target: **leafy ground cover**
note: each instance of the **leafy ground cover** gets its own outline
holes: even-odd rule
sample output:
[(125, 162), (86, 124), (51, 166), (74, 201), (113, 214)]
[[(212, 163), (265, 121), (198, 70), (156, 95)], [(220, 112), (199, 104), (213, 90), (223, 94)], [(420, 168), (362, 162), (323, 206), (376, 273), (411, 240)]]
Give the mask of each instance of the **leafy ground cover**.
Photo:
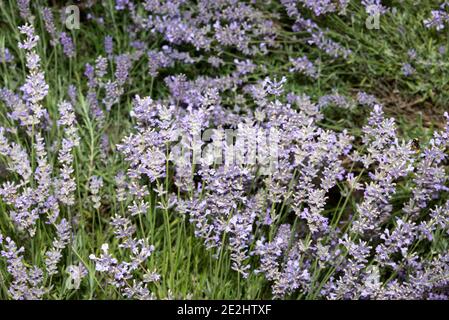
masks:
[(132, 0), (76, 1), (0, 1), (0, 299), (447, 299), (449, 279), (448, 230), (449, 226), (448, 175), (449, 120), (448, 113), (448, 42), (449, 4), (439, 1), (319, 0), (240, 1)]

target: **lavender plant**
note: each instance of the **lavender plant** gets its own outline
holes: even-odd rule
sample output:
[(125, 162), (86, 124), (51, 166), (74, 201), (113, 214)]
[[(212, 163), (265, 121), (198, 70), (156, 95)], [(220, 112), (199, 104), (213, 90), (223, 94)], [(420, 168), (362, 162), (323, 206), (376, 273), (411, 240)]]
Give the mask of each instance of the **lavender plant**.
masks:
[[(46, 1), (0, 2), (0, 15), (8, 31), (0, 34), (0, 299), (124, 299), (207, 298), (332, 299), (449, 299), (449, 276), (448, 261), (449, 203), (448, 190), (449, 115), (433, 104), (431, 125), (403, 121), (423, 103), (444, 102), (444, 32), (447, 21), (447, 4), (432, 0), (417, 11), (404, 3), (403, 13), (393, 1), (231, 1), (153, 1), (109, 0), (81, 5), (81, 31), (66, 29), (64, 9)], [(418, 102), (390, 107), (397, 90)], [(380, 18), (380, 30), (364, 29), (366, 18)], [(383, 32), (392, 37), (380, 43), (375, 32)], [(429, 41), (425, 48), (416, 41), (423, 33)], [(411, 32), (410, 21), (419, 21), (420, 31)]]

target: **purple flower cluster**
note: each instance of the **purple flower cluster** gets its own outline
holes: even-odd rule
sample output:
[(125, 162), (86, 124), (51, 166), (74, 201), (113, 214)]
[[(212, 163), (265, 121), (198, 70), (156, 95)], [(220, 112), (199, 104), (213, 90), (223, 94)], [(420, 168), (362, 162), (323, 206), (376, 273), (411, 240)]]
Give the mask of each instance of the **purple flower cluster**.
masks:
[[(310, 45), (314, 45), (330, 56), (334, 58), (342, 57), (346, 59), (351, 53), (351, 51), (341, 46), (341, 45), (334, 41), (326, 35), (326, 31), (321, 28), (317, 23), (310, 19), (305, 18), (304, 14), (298, 9), (298, 2), (304, 2), (305, 5), (313, 9), (314, 12), (318, 15), (334, 11), (338, 6), (334, 3), (330, 1), (307, 1), (285, 0), (280, 0), (290, 18), (295, 20), (292, 28), (294, 32), (307, 32), (310, 36), (307, 42)], [(345, 1), (339, 1), (343, 12), (344, 12), (347, 5)]]
[[(270, 12), (269, 4), (259, 6), (254, 3), (247, 3), (239, 1), (221, 1), (217, 2), (203, 1), (147, 1), (143, 2), (125, 1), (116, 1), (115, 8), (130, 19), (131, 23), (127, 28), (130, 38), (128, 52), (114, 55), (113, 38), (109, 35), (104, 38), (104, 50), (108, 59), (115, 62), (113, 74), (109, 74), (109, 66), (106, 58), (100, 57), (84, 66), (88, 89), (87, 100), (93, 113), (101, 125), (104, 121), (105, 115), (127, 95), (126, 87), (129, 81), (130, 71), (134, 63), (146, 59), (150, 77), (163, 80), (177, 103), (198, 104), (202, 98), (203, 93), (212, 89), (221, 93), (237, 91), (236, 105), (240, 103), (250, 89), (247, 85), (254, 74), (261, 79), (270, 76), (267, 72), (269, 66), (252, 61), (258, 56), (272, 54), (283, 46), (283, 41), (289, 41), (290, 34), (285, 35), (281, 29), (278, 15)], [(307, 1), (283, 0), (282, 5), (293, 22), (292, 29), (292, 40), (315, 46), (322, 50), (331, 59), (348, 58), (351, 52), (328, 36), (326, 31), (311, 19), (306, 19), (303, 13), (305, 7), (318, 15), (336, 12), (344, 14), (348, 6), (347, 0), (330, 1)], [(296, 58), (289, 58), (291, 63), (285, 71), (302, 73), (315, 80), (318, 76), (318, 66), (309, 60), (307, 56)], [(194, 79), (189, 79), (182, 71), (174, 74), (170, 71), (177, 67), (184, 69), (195, 68), (205, 63), (214, 68), (227, 69), (219, 77), (197, 74)], [(155, 47), (148, 44), (153, 40), (161, 45)], [(238, 54), (228, 55), (229, 50), (234, 50)], [(164, 79), (159, 79), (162, 74), (166, 75)]]
[(21, 18), (25, 20), (26, 21), (28, 21), (32, 16), (30, 8), (30, 0), (17, 0), (17, 4)]
[(362, 4), (365, 8), (366, 13), (372, 16), (385, 14), (387, 12), (387, 8), (386, 7), (382, 5), (382, 1), (380, 0), (362, 0), (361, 2)]
[[(115, 238), (119, 241), (118, 247), (129, 252), (129, 261), (120, 261), (114, 257), (109, 251), (109, 245), (106, 243), (101, 246), (101, 253), (98, 257), (92, 253), (89, 257), (95, 264), (96, 271), (104, 274), (106, 278), (107, 283), (118, 289), (127, 299), (137, 299), (146, 300), (155, 298), (153, 294), (148, 288), (148, 284), (158, 282), (161, 277), (153, 270), (148, 270), (146, 263), (154, 250), (154, 246), (148, 244), (147, 239), (136, 239), (134, 235), (136, 228), (128, 218), (116, 215), (111, 219), (111, 225), (114, 229)], [(143, 272), (143, 276), (139, 278), (136, 274), (139, 271)]]
[(61, 43), (63, 47), (63, 51), (66, 56), (70, 58), (74, 57), (76, 54), (76, 53), (73, 41), (70, 35), (69, 35), (65, 32), (61, 32), (59, 36), (60, 43)]
[(403, 75), (407, 77), (413, 75), (415, 72), (415, 70), (410, 63), (404, 63), (401, 68), (401, 73), (402, 71)]
[(449, 14), (446, 10), (448, 5), (447, 2), (443, 2), (440, 6), (439, 10), (432, 10), (431, 13), (431, 17), (427, 19), (424, 20), (424, 25), (428, 28), (436, 28), (437, 31), (440, 31), (444, 29), (449, 21)]
[(25, 299), (30, 300), (40, 299), (47, 292), (43, 286), (43, 274), (42, 270), (36, 267), (27, 267), (23, 260), (24, 247), (18, 248), (15, 242), (11, 238), (7, 237), (4, 241), (0, 241), (0, 245), (3, 245), (4, 249), (0, 253), (3, 258), (7, 260), (7, 270), (12, 278), (8, 292), (14, 300), (21, 300)]
[(13, 55), (8, 48), (4, 48), (1, 52), (0, 50), (0, 63), (10, 63), (14, 60), (14, 56)]
[(337, 10), (342, 13), (345, 13), (349, 2), (348, 0), (340, 0), (336, 1), (330, 0), (301, 0), (297, 2), (299, 2), (305, 7), (311, 10), (317, 16), (323, 15), (337, 11)]
[[(78, 130), (73, 106), (65, 100), (58, 105), (60, 115), (56, 125), (62, 132), (62, 139), (56, 143), (57, 162), (48, 152), (51, 143), (45, 139), (47, 123), (41, 121), (47, 113), (43, 103), (49, 89), (44, 79), (44, 74), (40, 68), (40, 59), (35, 50), (39, 37), (34, 34), (34, 28), (26, 23), (19, 31), (27, 37), (19, 46), (26, 54), (26, 65), (29, 71), (24, 85), (19, 88), (23, 94), (18, 95), (5, 88), (1, 90), (1, 96), (11, 111), (8, 115), (14, 126), (10, 127), (0, 127), (0, 154), (5, 157), (8, 170), (13, 174), (0, 187), (0, 198), (12, 222), (23, 239), (35, 237), (38, 227), (38, 220), (43, 220), (45, 224), (53, 226), (55, 234), (51, 247), (44, 250), (45, 263), (44, 267), (32, 266), (24, 260), (24, 247), (19, 248), (11, 238), (1, 239), (0, 244), (4, 246), (1, 254), (8, 266), (7, 270), (13, 280), (9, 285), (9, 295), (15, 299), (41, 299), (50, 289), (44, 280), (59, 273), (58, 265), (62, 258), (64, 250), (71, 240), (71, 221), (60, 216), (61, 207), (69, 207), (74, 204), (77, 185), (73, 176), (73, 168), (74, 162), (73, 151), (79, 144)], [(30, 144), (17, 140), (17, 129), (25, 126)], [(52, 230), (47, 230), (50, 235)]]
[(36, 35), (33, 25), (26, 24), (19, 28), (20, 33), (25, 35), (27, 37), (23, 42), (19, 43), (19, 47), (25, 51), (26, 57), (26, 65), (29, 71), (25, 82), (20, 89), (23, 94), (23, 99), (30, 115), (25, 124), (30, 126), (34, 125), (35, 126), (39, 124), (41, 119), (46, 113), (41, 104), (48, 92), (48, 86), (45, 80), (44, 74), (40, 68), (40, 58), (36, 52), (35, 48), (39, 40), (39, 36)]
[[(437, 132), (427, 148), (417, 155), (410, 142), (400, 142), (393, 119), (386, 118), (376, 99), (364, 93), (359, 93), (358, 102), (372, 109), (367, 125), (363, 129), (362, 148), (353, 148), (353, 138), (345, 132), (338, 133), (322, 129), (316, 124), (322, 117), (320, 110), (330, 104), (348, 107), (352, 102), (336, 94), (330, 95), (316, 105), (306, 97), (287, 94), (288, 105), (278, 99), (283, 96), (282, 84), (268, 79), (250, 90), (257, 98), (254, 112), (244, 114), (228, 113), (216, 98), (206, 97), (185, 107), (171, 104), (171, 100), (156, 102), (149, 98), (136, 97), (132, 114), (137, 123), (134, 133), (125, 138), (119, 148), (130, 165), (127, 174), (116, 177), (122, 195), (127, 188), (134, 204), (129, 208), (134, 216), (147, 211), (145, 201), (148, 194), (141, 186), (147, 178), (161, 188), (164, 183), (168, 167), (172, 167), (177, 195), (169, 195), (167, 188), (157, 192), (168, 200), (160, 207), (171, 208), (187, 216), (195, 228), (195, 235), (203, 240), (207, 248), (220, 255), (224, 247), (229, 250), (233, 269), (247, 277), (255, 268), (272, 282), (273, 295), (278, 298), (292, 293), (331, 299), (387, 299), (444, 297), (438, 293), (445, 282), (416, 284), (420, 276), (435, 277), (447, 269), (435, 269), (444, 262), (445, 256), (435, 256), (431, 262), (414, 250), (416, 242), (431, 241), (434, 233), (448, 228), (444, 206), (431, 207), (431, 213), (423, 218), (424, 210), (445, 192), (447, 175), (443, 169), (444, 151), (449, 144), (449, 130)], [(195, 139), (202, 132), (212, 129), (211, 143), (222, 148), (219, 157), (227, 157), (229, 148), (239, 146), (238, 138), (234, 146), (219, 139), (221, 126), (238, 128), (238, 137), (254, 136), (255, 129), (278, 128), (278, 135), (276, 140), (277, 160), (265, 176), (259, 176), (264, 163), (239, 161), (211, 165), (207, 157), (195, 161), (208, 147), (207, 142)], [(346, 185), (339, 193), (343, 200), (355, 193), (361, 194), (352, 210), (342, 208), (329, 215), (327, 209), (330, 195), (338, 185)], [(392, 203), (401, 182), (411, 176), (414, 186), (407, 202), (403, 202), (399, 217)], [(316, 291), (316, 279), (326, 275), (321, 291)], [(251, 149), (244, 149), (238, 157), (248, 157)], [(287, 218), (295, 223), (276, 226)], [(352, 173), (349, 168), (359, 166), (361, 171)], [(391, 271), (399, 276), (389, 278)], [(260, 257), (259, 263), (251, 257)]]
[(318, 78), (318, 72), (315, 66), (306, 56), (298, 58), (294, 59), (295, 58), (290, 58), (290, 62), (293, 64), (292, 68), (288, 71), (293, 72), (298, 72), (303, 73), (308, 76), (312, 78)]
[(42, 15), (45, 25), (46, 31), (50, 34), (51, 40), (50, 42), (52, 46), (56, 46), (60, 41), (55, 25), (53, 13), (51, 9), (45, 6), (42, 10)]

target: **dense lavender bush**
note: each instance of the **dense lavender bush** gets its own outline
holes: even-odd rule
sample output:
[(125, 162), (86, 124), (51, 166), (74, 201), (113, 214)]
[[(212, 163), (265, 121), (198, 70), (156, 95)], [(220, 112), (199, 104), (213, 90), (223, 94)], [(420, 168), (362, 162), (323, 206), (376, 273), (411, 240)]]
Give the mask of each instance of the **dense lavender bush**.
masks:
[[(449, 267), (448, 244), (449, 220), (448, 180), (449, 114), (442, 112), (426, 137), (412, 140), (399, 120), (393, 118), (383, 99), (364, 92), (346, 76), (348, 91), (334, 74), (357, 74), (354, 65), (371, 54), (336, 32), (356, 17), (394, 18), (397, 9), (380, 1), (259, 1), (209, 0), (109, 1), (80, 5), (83, 32), (66, 27), (67, 11), (44, 1), (18, 1), (1, 10), (13, 35), (0, 36), (0, 65), (3, 74), (0, 89), (0, 297), (13, 299), (112, 298), (140, 299), (189, 298), (415, 299), (449, 299)], [(399, 84), (426, 78), (419, 48), (408, 48), (394, 66)], [(422, 28), (438, 40), (447, 20), (447, 4), (433, 3), (426, 17), (420, 16)], [(441, 46), (431, 57), (446, 55)], [(219, 287), (216, 294), (209, 291), (212, 285)]]

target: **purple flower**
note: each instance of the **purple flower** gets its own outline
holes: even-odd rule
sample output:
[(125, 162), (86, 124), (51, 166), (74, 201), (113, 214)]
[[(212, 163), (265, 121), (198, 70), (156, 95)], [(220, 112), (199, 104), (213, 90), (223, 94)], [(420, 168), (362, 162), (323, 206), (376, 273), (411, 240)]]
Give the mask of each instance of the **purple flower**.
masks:
[(105, 51), (108, 55), (112, 55), (113, 53), (113, 37), (108, 35), (109, 36), (105, 36), (104, 41), (104, 45)]
[(25, 20), (29, 20), (31, 17), (30, 4), (30, 0), (17, 0), (17, 4), (19, 9), (20, 16)]
[(79, 290), (81, 282), (83, 278), (87, 276), (88, 273), (86, 268), (85, 268), (83, 264), (79, 263), (78, 265), (72, 265), (68, 266), (67, 271), (69, 275), (70, 279), (70, 282), (69, 289)]
[(132, 62), (129, 55), (125, 54), (117, 56), (116, 57), (115, 59), (116, 67), (115, 75), (117, 83), (119, 86), (123, 86), (127, 80), (132, 64)]
[(303, 73), (312, 78), (316, 78), (318, 77), (318, 73), (314, 65), (311, 61), (310, 62), (306, 56), (295, 59), (291, 58), (290, 57), (290, 61), (293, 65), (293, 67), (288, 71), (293, 72), (299, 72)]
[(2, 51), (0, 51), (0, 63), (10, 63), (14, 60), (14, 56), (13, 55), (8, 48), (4, 48), (4, 50)]
[(437, 31), (440, 31), (444, 29), (446, 24), (449, 20), (449, 15), (447, 12), (440, 10), (432, 10), (431, 13), (431, 18), (424, 20), (424, 25), (428, 28), (436, 28)]
[(56, 46), (59, 42), (58, 32), (57, 31), (54, 23), (54, 19), (53, 14), (50, 8), (46, 7), (45, 6), (42, 10), (42, 14), (45, 25), (45, 27), (47, 31), (50, 35), (51, 36), (51, 40), (50, 42), (52, 46)]
[(375, 15), (381, 15), (386, 13), (387, 12), (387, 8), (386, 7), (382, 5), (381, 0), (362, 0), (362, 5), (365, 7), (366, 13), (372, 16)]
[(12, 277), (9, 287), (8, 292), (11, 298), (17, 300), (30, 300), (41, 299), (46, 292), (43, 287), (43, 271), (36, 267), (28, 269), (23, 260), (24, 247), (18, 248), (15, 242), (11, 238), (7, 237), (4, 242), (4, 249), (0, 253), (2, 257), (6, 259), (7, 271)]
[(91, 200), (95, 209), (99, 209), (101, 205), (101, 197), (99, 193), (101, 188), (103, 187), (103, 181), (102, 177), (92, 176), (90, 179), (89, 188), (91, 195)]
[(70, 58), (71, 58), (75, 57), (76, 53), (73, 41), (71, 37), (65, 32), (61, 32), (60, 35), (60, 41), (63, 47), (63, 51), (66, 56)]
[(115, 6), (116, 10), (124, 10), (129, 3), (129, 0), (116, 0), (116, 4)]
[(401, 68), (401, 72), (407, 77), (408, 77), (414, 74), (415, 73), (415, 69), (408, 63), (404, 63)]
[(39, 124), (41, 118), (45, 115), (46, 111), (42, 108), (41, 101), (44, 99), (48, 92), (48, 86), (45, 80), (44, 74), (40, 69), (40, 59), (34, 49), (37, 44), (39, 37), (34, 34), (34, 27), (27, 24), (19, 28), (20, 33), (26, 35), (26, 39), (23, 43), (19, 43), (19, 47), (26, 51), (26, 63), (29, 70), (25, 83), (19, 88), (23, 93), (23, 98), (31, 112), (29, 117), (25, 120), (25, 125), (35, 125)]
[(337, 7), (337, 5), (330, 0), (302, 0), (298, 1), (301, 2), (303, 6), (313, 11), (313, 13), (317, 16), (323, 15), (332, 12), (336, 11)]

